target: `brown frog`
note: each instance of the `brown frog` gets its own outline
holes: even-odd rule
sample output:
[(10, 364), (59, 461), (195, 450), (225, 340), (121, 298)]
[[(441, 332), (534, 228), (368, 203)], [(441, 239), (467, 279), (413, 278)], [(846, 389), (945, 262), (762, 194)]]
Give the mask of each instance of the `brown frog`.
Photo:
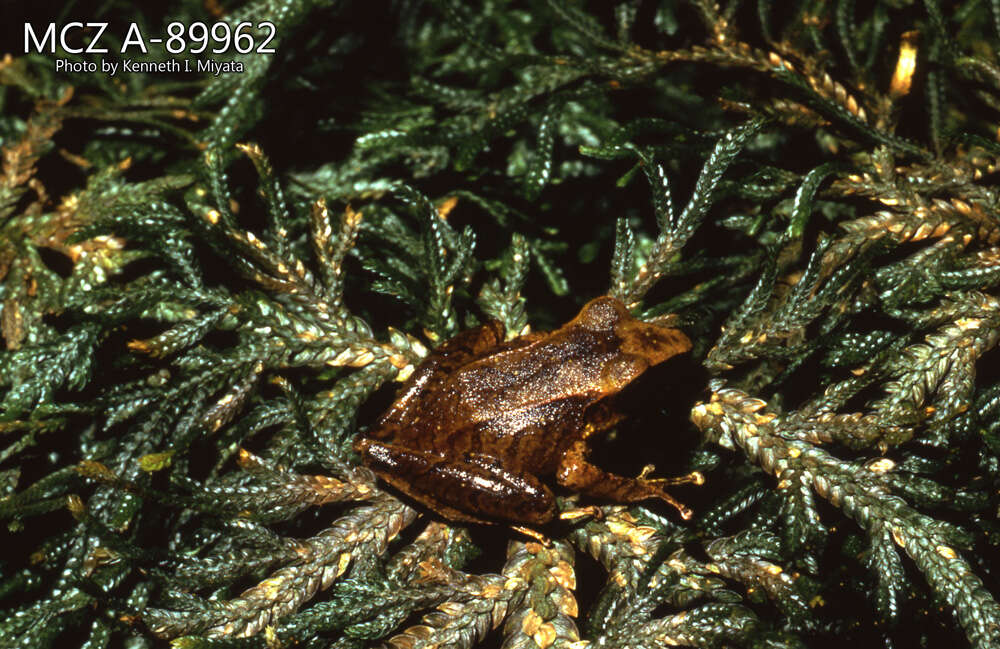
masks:
[(504, 343), (504, 327), (495, 321), (464, 332), (443, 344), (416, 369), (402, 389), (399, 397), (368, 434), (354, 443), (365, 464), (386, 482), (445, 517), (453, 520), (482, 522), (498, 519), (525, 524), (542, 524), (555, 517), (555, 496), (540, 478), (554, 475), (557, 484), (585, 494), (622, 503), (657, 497), (677, 508), (686, 520), (691, 512), (663, 490), (663, 485), (702, 481), (700, 474), (668, 479), (646, 479), (647, 469), (637, 479), (611, 474), (588, 462), (587, 438), (614, 425), (621, 419), (610, 399), (648, 368), (690, 349), (690, 341), (681, 331), (640, 321), (631, 316), (619, 300), (606, 296), (590, 301), (572, 321), (552, 332), (531, 333)]

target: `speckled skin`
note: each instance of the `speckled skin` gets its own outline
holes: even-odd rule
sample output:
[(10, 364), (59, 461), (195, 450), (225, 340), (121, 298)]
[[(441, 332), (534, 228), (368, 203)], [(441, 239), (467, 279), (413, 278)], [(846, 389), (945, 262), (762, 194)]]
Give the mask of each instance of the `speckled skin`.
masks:
[(589, 302), (573, 320), (554, 332), (528, 334), (505, 343), (502, 324), (494, 322), (464, 332), (442, 345), (415, 370), (397, 399), (369, 434), (354, 444), (366, 464), (385, 481), (448, 519), (479, 522), (501, 519), (522, 524), (544, 524), (556, 515), (553, 493), (539, 478), (553, 475), (557, 483), (582, 493), (623, 503), (657, 497), (677, 507), (686, 518), (687, 511), (662, 490), (662, 485), (690, 480), (653, 480), (612, 475), (587, 462), (586, 438), (613, 426), (621, 418), (610, 405), (611, 398), (648, 368), (690, 349), (690, 341), (682, 332), (635, 320), (617, 299), (605, 296)]

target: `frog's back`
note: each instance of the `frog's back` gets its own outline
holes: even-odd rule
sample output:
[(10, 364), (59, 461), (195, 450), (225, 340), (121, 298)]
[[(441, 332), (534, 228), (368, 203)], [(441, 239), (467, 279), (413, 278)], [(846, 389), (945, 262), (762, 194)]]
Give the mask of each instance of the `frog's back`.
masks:
[(484, 421), (498, 418), (509, 412), (535, 409), (567, 399), (589, 401), (600, 398), (602, 381), (609, 363), (613, 361), (613, 352), (598, 338), (585, 332), (573, 332), (557, 341), (547, 337), (530, 345), (471, 363), (457, 371), (449, 380), (446, 392), (450, 403), (441, 405), (455, 416), (471, 421)]

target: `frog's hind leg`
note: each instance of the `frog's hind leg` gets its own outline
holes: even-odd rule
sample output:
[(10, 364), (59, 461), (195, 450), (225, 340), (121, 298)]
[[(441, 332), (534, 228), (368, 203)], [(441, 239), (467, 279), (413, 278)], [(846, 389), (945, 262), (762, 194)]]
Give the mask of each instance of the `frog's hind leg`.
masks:
[(652, 498), (657, 498), (669, 504), (678, 510), (682, 518), (689, 520), (692, 515), (691, 510), (679, 502), (662, 489), (664, 485), (689, 483), (700, 484), (705, 480), (698, 471), (686, 476), (663, 479), (649, 479), (644, 476), (649, 472), (645, 469), (638, 478), (629, 478), (610, 473), (590, 463), (586, 458), (587, 448), (585, 442), (579, 441), (572, 446), (564, 456), (557, 471), (557, 481), (563, 486), (588, 495), (624, 503), (635, 502)]
[(446, 459), (432, 453), (414, 450), (390, 443), (366, 439), (357, 446), (367, 466), (386, 482), (445, 517), (454, 520), (485, 523), (493, 519), (502, 519), (518, 523), (535, 524), (546, 523), (554, 517), (556, 508), (553, 493), (533, 475), (514, 473), (505, 469), (493, 459), (477, 455), (470, 455), (460, 460)]

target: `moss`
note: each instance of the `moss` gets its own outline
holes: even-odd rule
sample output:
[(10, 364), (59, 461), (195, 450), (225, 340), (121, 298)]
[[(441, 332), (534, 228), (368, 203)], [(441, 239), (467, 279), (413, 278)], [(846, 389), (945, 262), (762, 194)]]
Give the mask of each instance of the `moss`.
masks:
[[(56, 72), (55, 61), (156, 61), (167, 54), (25, 54), (0, 61), (0, 516), (10, 535), (0, 567), (0, 644), (14, 646), (281, 646), (504, 647), (813, 646), (832, 641), (884, 646), (1000, 644), (996, 547), (1000, 540), (1000, 377), (996, 360), (1000, 330), (996, 111), (1000, 105), (1000, 20), (991, 3), (712, 2), (395, 2), (388, 6), (319, 0), (179, 1), (155, 10), (114, 1), (24, 12), (35, 23), (75, 14), (110, 24), (106, 45), (116, 51), (130, 22), (152, 37), (174, 22), (273, 22), (275, 54), (204, 54), (243, 72)], [(561, 496), (565, 519), (542, 530), (546, 544), (509, 528), (450, 525), (377, 482), (350, 451), (353, 437), (370, 426), (429, 348), (491, 317), (513, 332), (552, 329), (604, 292), (617, 296), (638, 316), (682, 327), (695, 344), (690, 355), (646, 376), (622, 396), (628, 417), (594, 449), (597, 463), (624, 474), (653, 462), (662, 476), (702, 471), (708, 482), (675, 492), (696, 514), (689, 523), (655, 502), (631, 507)]]

